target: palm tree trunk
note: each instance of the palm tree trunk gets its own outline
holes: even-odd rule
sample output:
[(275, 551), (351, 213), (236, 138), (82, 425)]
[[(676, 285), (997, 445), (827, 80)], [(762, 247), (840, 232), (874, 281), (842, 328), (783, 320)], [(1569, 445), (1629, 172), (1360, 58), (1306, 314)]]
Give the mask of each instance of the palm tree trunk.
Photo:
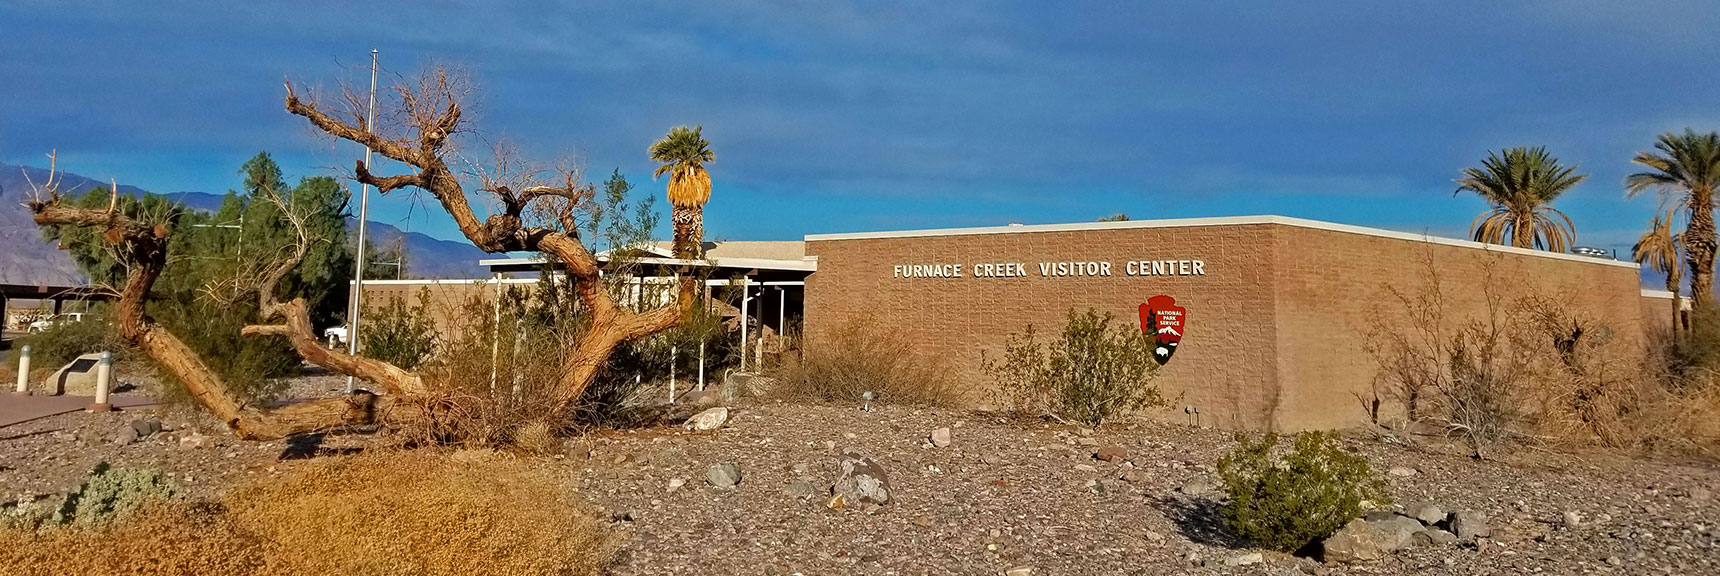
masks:
[(1713, 209), (1713, 191), (1698, 188), (1691, 191), (1690, 206), (1690, 218), (1683, 236), (1687, 255), (1687, 262), (1691, 269), (1691, 297), (1693, 306), (1699, 309), (1706, 307), (1710, 303), (1717, 245), (1720, 241), (1717, 237)]
[(672, 218), (674, 230), (674, 236), (677, 240), (686, 239), (691, 239), (685, 242), (676, 242), (675, 251), (676, 258), (683, 259), (698, 259), (703, 257), (702, 240), (702, 208), (697, 206), (688, 206), (674, 205), (672, 212)]
[(1533, 249), (1536, 235), (1534, 223), (1533, 214), (1520, 214), (1515, 217), (1512, 231), (1513, 235), (1513, 245), (1518, 248)]

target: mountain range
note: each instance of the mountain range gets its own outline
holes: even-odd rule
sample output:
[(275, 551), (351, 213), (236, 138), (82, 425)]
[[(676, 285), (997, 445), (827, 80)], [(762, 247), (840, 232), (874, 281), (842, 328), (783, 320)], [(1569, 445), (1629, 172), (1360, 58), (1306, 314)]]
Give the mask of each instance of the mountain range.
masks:
[[(30, 198), (35, 188), (46, 183), (48, 173), (45, 169), (0, 163), (0, 283), (21, 284), (81, 284), (82, 277), (69, 255), (43, 239), (24, 205)], [(439, 239), (422, 233), (405, 231), (394, 225), (371, 220), (367, 231), (375, 245), (384, 246), (401, 241), (407, 253), (407, 269), (404, 275), (409, 278), (474, 278), (486, 275), (476, 261), (488, 255), (469, 243)], [(203, 192), (175, 192), (159, 194), (192, 210), (213, 211), (219, 209), (225, 195)], [(59, 188), (69, 194), (80, 194), (92, 188), (104, 187), (109, 184), (76, 174), (61, 172)], [(117, 187), (121, 193), (137, 197), (147, 193), (138, 187), (121, 184)], [(348, 217), (348, 230), (356, 230), (357, 218)]]

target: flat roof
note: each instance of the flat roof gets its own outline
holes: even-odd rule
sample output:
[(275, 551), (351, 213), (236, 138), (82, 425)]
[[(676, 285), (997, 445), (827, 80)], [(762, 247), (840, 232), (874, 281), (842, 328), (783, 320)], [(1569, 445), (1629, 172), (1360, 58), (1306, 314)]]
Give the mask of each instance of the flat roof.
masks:
[(1017, 225), (848, 233), (805, 235), (805, 242), (926, 237), (1132, 229), (1274, 224), (1437, 244), (1589, 263), (1640, 269), (1637, 263), (1604, 258), (1529, 249), (1421, 234), (1272, 215), (1193, 218), (1029, 225)]

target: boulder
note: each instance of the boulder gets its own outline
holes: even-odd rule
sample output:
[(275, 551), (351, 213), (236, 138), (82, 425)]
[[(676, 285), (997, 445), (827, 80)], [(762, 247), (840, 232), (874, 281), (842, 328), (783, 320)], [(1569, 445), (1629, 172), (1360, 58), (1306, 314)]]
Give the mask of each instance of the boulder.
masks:
[(716, 407), (701, 412), (688, 419), (684, 424), (686, 428), (696, 431), (707, 431), (721, 428), (729, 418), (729, 410), (725, 407)]
[(1253, 552), (1251, 553), (1245, 553), (1229, 557), (1223, 561), (1224, 565), (1233, 567), (1251, 565), (1260, 563), (1264, 561), (1263, 553)]
[(838, 460), (838, 475), (831, 489), (833, 495), (830, 505), (834, 508), (868, 503), (882, 505), (889, 503), (892, 497), (891, 488), (886, 471), (880, 463), (858, 448), (845, 448)]
[(1422, 524), (1415, 519), (1403, 516), (1396, 516), (1392, 518), (1372, 521), (1364, 519), (1353, 520), (1332, 536), (1323, 541), (1321, 546), (1323, 559), (1329, 563), (1352, 563), (1376, 561), (1396, 551), (1414, 543), (1417, 534), (1423, 532)]
[(1479, 511), (1466, 510), (1454, 512), (1449, 516), (1447, 528), (1452, 533), (1461, 541), (1470, 541), (1476, 538), (1485, 538), (1491, 536), (1491, 529), (1487, 522), (1487, 516)]
[(1407, 515), (1416, 519), (1426, 525), (1431, 526), (1437, 524), (1446, 518), (1446, 513), (1437, 505), (1430, 503), (1423, 503), (1411, 506), (1407, 510)]
[(160, 420), (138, 418), (131, 421), (130, 426), (137, 434), (139, 438), (148, 437), (163, 430)]
[(706, 479), (709, 484), (720, 489), (727, 489), (736, 487), (741, 481), (742, 477), (740, 467), (735, 463), (719, 463), (713, 465), (707, 470)]
[(944, 427), (932, 431), (929, 436), (929, 440), (932, 445), (936, 447), (941, 448), (949, 446), (952, 442), (950, 428)]
[(785, 495), (796, 499), (805, 500), (820, 495), (820, 490), (812, 484), (804, 480), (796, 480), (785, 486), (783, 491)]

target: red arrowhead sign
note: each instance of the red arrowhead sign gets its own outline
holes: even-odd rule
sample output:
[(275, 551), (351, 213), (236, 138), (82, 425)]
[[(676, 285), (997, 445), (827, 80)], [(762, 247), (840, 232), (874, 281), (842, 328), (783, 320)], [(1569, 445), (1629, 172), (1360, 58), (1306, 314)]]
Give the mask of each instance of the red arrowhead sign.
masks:
[(1165, 364), (1176, 350), (1185, 332), (1187, 321), (1185, 308), (1177, 306), (1173, 297), (1160, 295), (1149, 298), (1139, 309), (1142, 331), (1154, 338), (1154, 358), (1161, 365)]

